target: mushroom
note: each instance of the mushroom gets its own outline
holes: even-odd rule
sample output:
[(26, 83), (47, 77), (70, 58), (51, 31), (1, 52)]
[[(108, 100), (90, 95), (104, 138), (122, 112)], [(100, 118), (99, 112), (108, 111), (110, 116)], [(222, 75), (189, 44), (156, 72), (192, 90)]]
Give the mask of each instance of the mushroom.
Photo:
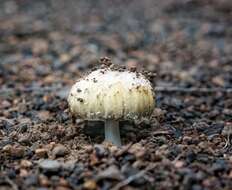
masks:
[(69, 107), (73, 116), (78, 116), (84, 119), (91, 120), (103, 120), (105, 123), (105, 140), (117, 146), (121, 146), (119, 123), (120, 120), (137, 119), (143, 117), (149, 116), (152, 112), (154, 108), (154, 92), (150, 83), (142, 74), (134, 71), (121, 70), (112, 69), (112, 67), (106, 67), (91, 72), (91, 73), (79, 80), (72, 86), (68, 98)]

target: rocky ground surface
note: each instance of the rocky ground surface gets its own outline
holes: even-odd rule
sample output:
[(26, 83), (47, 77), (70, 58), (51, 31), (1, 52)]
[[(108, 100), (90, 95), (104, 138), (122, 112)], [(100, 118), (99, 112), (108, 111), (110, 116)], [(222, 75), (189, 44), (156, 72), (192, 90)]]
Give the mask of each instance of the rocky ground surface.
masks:
[[(78, 189), (95, 190), (144, 189), (217, 190), (221, 189), (228, 190), (232, 189), (232, 92), (228, 89), (232, 87), (232, 0), (167, 0), (163, 1), (153, 0), (136, 1), (118, 0), (79, 1), (69, 0), (30, 1), (26, 0), (2, 0), (0, 6), (0, 190), (27, 190), (45, 190), (50, 189), (63, 190)], [(130, 68), (136, 66), (138, 70), (145, 69), (158, 75), (152, 82), (156, 90), (156, 107), (150, 119), (139, 121), (125, 121), (121, 123), (121, 133), (124, 146), (120, 149), (103, 142), (103, 122), (87, 122), (77, 118), (73, 124), (67, 106), (66, 97), (71, 85), (86, 72), (98, 64), (98, 59), (103, 56), (111, 57), (113, 62)]]

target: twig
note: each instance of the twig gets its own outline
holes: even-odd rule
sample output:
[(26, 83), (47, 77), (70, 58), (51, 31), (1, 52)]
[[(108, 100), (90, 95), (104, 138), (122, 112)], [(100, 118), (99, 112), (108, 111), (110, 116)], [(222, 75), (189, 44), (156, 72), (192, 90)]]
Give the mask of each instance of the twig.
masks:
[(229, 148), (231, 145), (230, 138), (230, 134), (227, 134), (226, 143), (224, 147), (222, 148), (224, 149)]
[(18, 186), (8, 177), (5, 177), (6, 182), (11, 186), (13, 190), (18, 190)]
[(152, 133), (153, 136), (166, 135), (170, 135), (174, 134), (169, 131), (156, 131)]
[(145, 176), (145, 173), (153, 169), (157, 166), (157, 164), (153, 164), (153, 165), (148, 166), (143, 170), (134, 175), (130, 176), (126, 179), (121, 182), (120, 182), (111, 189), (112, 190), (119, 190), (123, 187), (127, 185), (133, 181), (143, 176), (144, 174)]

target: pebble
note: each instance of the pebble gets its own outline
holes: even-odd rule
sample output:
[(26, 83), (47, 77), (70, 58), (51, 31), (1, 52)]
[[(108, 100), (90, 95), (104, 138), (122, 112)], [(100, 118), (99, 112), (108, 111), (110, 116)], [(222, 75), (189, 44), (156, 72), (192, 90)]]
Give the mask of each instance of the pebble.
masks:
[(50, 117), (50, 112), (48, 111), (41, 111), (39, 112), (38, 113), (38, 117), (41, 121), (45, 121), (49, 119)]
[(75, 165), (76, 161), (74, 160), (70, 160), (66, 162), (62, 165), (62, 166), (64, 170), (71, 171), (75, 168)]
[(61, 169), (61, 165), (58, 161), (54, 160), (51, 160), (47, 159), (42, 161), (39, 163), (39, 169), (40, 167), (43, 171), (48, 172), (55, 172), (59, 171), (60, 167)]
[(34, 174), (30, 174), (32, 175), (28, 175), (25, 180), (25, 185), (27, 186), (31, 186), (39, 184), (38, 183), (38, 176)]
[(97, 185), (95, 181), (93, 180), (88, 180), (84, 182), (83, 187), (84, 189), (89, 190), (93, 190), (97, 189)]
[(8, 144), (6, 145), (2, 148), (2, 151), (6, 153), (11, 153), (12, 147), (13, 146)]
[(146, 155), (146, 150), (145, 149), (141, 144), (137, 143), (135, 144), (133, 144), (128, 151), (129, 153), (134, 154), (136, 154), (134, 155), (138, 158), (140, 158), (144, 157), (145, 153)]
[(40, 39), (36, 39), (32, 45), (32, 50), (33, 54), (37, 55), (42, 54), (47, 52), (48, 48), (48, 42), (46, 40)]
[(68, 181), (63, 178), (60, 178), (59, 183), (59, 185), (64, 187), (68, 187), (69, 185)]
[(54, 158), (58, 157), (62, 157), (66, 155), (68, 152), (67, 148), (65, 146), (61, 145), (58, 145), (53, 149), (52, 154)]
[(46, 176), (42, 175), (39, 176), (39, 181), (40, 185), (44, 187), (48, 187), (50, 184), (50, 182)]
[(40, 149), (36, 149), (35, 152), (36, 156), (40, 158), (44, 158), (47, 157), (47, 150), (43, 148), (38, 148)]
[(106, 155), (107, 153), (107, 152), (106, 148), (102, 145), (96, 144), (98, 145), (94, 145), (94, 147), (95, 153), (98, 158), (100, 158)]
[(182, 161), (176, 161), (174, 164), (175, 167), (178, 168), (182, 168), (184, 166), (184, 162)]
[(20, 137), (19, 136), (18, 142), (23, 145), (30, 145), (31, 143), (29, 137), (25, 135), (24, 135)]
[(225, 125), (222, 131), (222, 135), (227, 136), (228, 136), (232, 135), (232, 122), (228, 122), (226, 123), (225, 124)]
[(87, 145), (83, 147), (86, 152), (88, 153), (92, 153), (93, 149), (93, 146), (91, 145)]
[(28, 160), (21, 160), (20, 164), (21, 168), (30, 168), (32, 166), (32, 162), (31, 162)]
[(11, 150), (11, 156), (18, 158), (22, 158), (24, 156), (25, 152), (25, 148), (23, 146), (19, 146), (15, 145), (17, 146), (13, 146)]
[(119, 170), (115, 165), (111, 165), (113, 166), (110, 166), (98, 174), (96, 178), (99, 180), (104, 179), (110, 179), (117, 180), (121, 180), (123, 179), (123, 175), (122, 174)]
[(20, 169), (20, 174), (19, 172), (20, 177), (25, 177), (29, 175), (28, 171), (25, 169)]
[(54, 189), (56, 190), (70, 190), (70, 188), (61, 186), (59, 186)]
[(3, 100), (0, 105), (1, 110), (2, 109), (6, 109), (10, 107), (11, 105), (11, 103), (9, 101), (5, 100)]

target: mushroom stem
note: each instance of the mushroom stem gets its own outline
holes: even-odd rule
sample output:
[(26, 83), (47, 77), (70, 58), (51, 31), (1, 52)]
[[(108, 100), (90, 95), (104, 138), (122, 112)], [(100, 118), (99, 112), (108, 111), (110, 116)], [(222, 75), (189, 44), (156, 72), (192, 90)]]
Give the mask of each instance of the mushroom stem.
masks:
[(119, 122), (114, 120), (106, 120), (105, 123), (105, 141), (111, 142), (113, 144), (119, 147), (121, 146), (120, 130), (119, 129)]

